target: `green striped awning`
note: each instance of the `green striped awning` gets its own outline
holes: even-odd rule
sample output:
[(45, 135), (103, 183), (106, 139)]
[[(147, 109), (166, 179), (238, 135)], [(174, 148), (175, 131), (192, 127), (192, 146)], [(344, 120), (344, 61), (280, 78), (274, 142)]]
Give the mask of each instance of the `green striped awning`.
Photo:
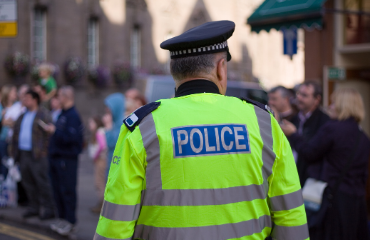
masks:
[(322, 27), (323, 5), (326, 0), (265, 0), (255, 11), (248, 19), (247, 22), (251, 27), (251, 31), (259, 32), (262, 30), (270, 31), (271, 28), (278, 30), (284, 27), (284, 28), (297, 27), (295, 28), (306, 27), (311, 28), (315, 27), (320, 28)]

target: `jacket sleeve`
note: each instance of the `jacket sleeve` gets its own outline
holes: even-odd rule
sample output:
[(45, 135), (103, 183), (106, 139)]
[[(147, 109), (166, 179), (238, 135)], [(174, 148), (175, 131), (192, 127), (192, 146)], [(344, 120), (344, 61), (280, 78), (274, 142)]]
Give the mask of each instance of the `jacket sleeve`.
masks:
[[(44, 130), (42, 130), (43, 138), (43, 145), (45, 148), (45, 157), (47, 154), (47, 150), (49, 145), (50, 139), (51, 134), (47, 132)], [(41, 110), (43, 111), (42, 119), (41, 120), (48, 124), (52, 123), (52, 121), (51, 114), (45, 109)]]
[(269, 185), (268, 197), (270, 206), (271, 217), (274, 224), (272, 235), (273, 239), (280, 240), (284, 240), (309, 239), (307, 221), (299, 179), (296, 166), (289, 143), (275, 119), (272, 119), (273, 150), (275, 154), (275, 160), (272, 167), (272, 173), (268, 179)]
[[(17, 157), (18, 150), (19, 136), (21, 124), (23, 117), (23, 115), (20, 116), (15, 123), (13, 130), (13, 136), (11, 140), (11, 151), (8, 152), (10, 152), (12, 157), (15, 158)], [(15, 161), (18, 161), (18, 159), (15, 159)]]
[(44, 109), (43, 112), (44, 116), (43, 117), (43, 121), (48, 124), (51, 123), (52, 123), (52, 117), (49, 111), (48, 111)]
[(327, 124), (322, 127), (310, 141), (305, 140), (305, 139), (296, 133), (291, 135), (288, 139), (293, 148), (296, 150), (299, 155), (299, 157), (305, 161), (313, 163), (323, 160), (326, 153), (329, 152), (333, 142), (331, 124)]
[(116, 146), (110, 169), (104, 197), (104, 201), (94, 240), (107, 239), (131, 239), (134, 233), (134, 229), (139, 215), (141, 206), (140, 202), (141, 198), (141, 193), (144, 188), (145, 176), (145, 153), (139, 129), (131, 132), (123, 125)]

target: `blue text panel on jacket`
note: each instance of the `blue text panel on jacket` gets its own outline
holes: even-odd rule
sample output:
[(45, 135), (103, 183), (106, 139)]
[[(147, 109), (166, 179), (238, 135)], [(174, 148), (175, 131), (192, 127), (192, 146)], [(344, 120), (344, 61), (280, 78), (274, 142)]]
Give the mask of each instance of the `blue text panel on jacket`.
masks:
[(172, 134), (174, 154), (174, 158), (191, 157), (210, 155), (235, 154), (240, 153), (250, 153), (249, 137), (246, 125), (240, 124), (222, 124), (218, 125), (206, 125), (188, 126), (172, 128), (171, 130)]

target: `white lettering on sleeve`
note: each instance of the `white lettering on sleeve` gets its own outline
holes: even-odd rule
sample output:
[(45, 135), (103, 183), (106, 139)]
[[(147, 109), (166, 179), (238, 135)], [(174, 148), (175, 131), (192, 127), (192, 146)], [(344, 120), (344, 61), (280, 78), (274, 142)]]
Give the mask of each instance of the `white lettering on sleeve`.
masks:
[(206, 151), (208, 152), (215, 151), (215, 146), (209, 146), (209, 141), (208, 132), (207, 128), (204, 129), (205, 135), (205, 139)]
[[(179, 152), (181, 155), (182, 153), (182, 145), (186, 145), (188, 142), (188, 135), (187, 131), (184, 130), (181, 130), (177, 131), (178, 144)], [(181, 139), (181, 135), (184, 135), (185, 137), (185, 139), (183, 140)]]
[(240, 131), (243, 131), (243, 128), (241, 127), (234, 127), (235, 142), (236, 148), (237, 150), (241, 150), (246, 149), (246, 145), (242, 144), (239, 144), (239, 140), (243, 140), (244, 138), (244, 136), (242, 135), (238, 135), (239, 130)]
[[(203, 147), (203, 137), (202, 132), (197, 128), (195, 128), (191, 130), (190, 135), (190, 143), (192, 150), (196, 153), (198, 153), (202, 151)], [(200, 140), (200, 144), (198, 148), (195, 147), (194, 144), (193, 138), (195, 133), (197, 133), (199, 136)]]
[(227, 131), (231, 134), (233, 134), (232, 130), (229, 127), (225, 126), (227, 127), (223, 127), (221, 131), (221, 139), (222, 145), (225, 150), (231, 150), (233, 146), (233, 140), (232, 142), (231, 140), (229, 145), (226, 145), (225, 140), (225, 131)]

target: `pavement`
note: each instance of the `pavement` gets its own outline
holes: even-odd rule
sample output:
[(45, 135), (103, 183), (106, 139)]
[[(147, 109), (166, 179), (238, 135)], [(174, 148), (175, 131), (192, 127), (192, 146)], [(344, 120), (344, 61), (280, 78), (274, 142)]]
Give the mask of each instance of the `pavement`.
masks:
[[(97, 198), (94, 184), (93, 167), (93, 162), (88, 158), (86, 154), (82, 154), (79, 161), (78, 178), (78, 198), (77, 219), (76, 232), (68, 236), (69, 239), (76, 240), (89, 240), (93, 239), (99, 217), (99, 215), (91, 212), (89, 209), (97, 204)], [(22, 214), (27, 210), (23, 207), (16, 207), (14, 208), (0, 208), (0, 219), (4, 221), (9, 221), (26, 225), (33, 228), (40, 229), (49, 230), (49, 225), (56, 220), (51, 220), (41, 221), (37, 217), (26, 219), (22, 219)]]
[(36, 228), (28, 225), (16, 223), (10, 221), (2, 220), (0, 218), (0, 239), (3, 240), (66, 240), (66, 238), (48, 229), (46, 229)]

